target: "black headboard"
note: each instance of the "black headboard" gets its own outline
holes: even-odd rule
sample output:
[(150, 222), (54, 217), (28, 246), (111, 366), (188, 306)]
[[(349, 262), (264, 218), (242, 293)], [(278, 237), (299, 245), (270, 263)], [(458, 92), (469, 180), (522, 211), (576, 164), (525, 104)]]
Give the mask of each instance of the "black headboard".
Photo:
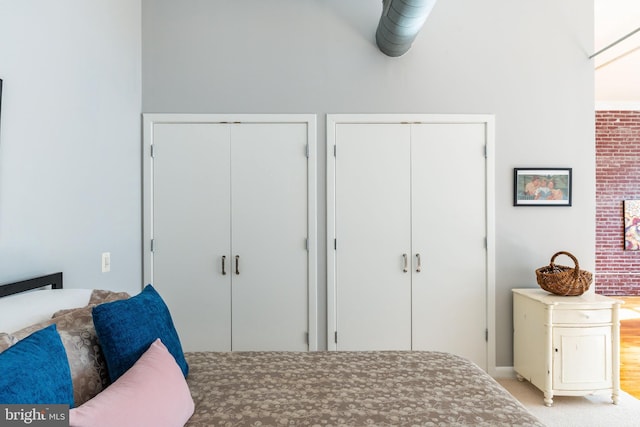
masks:
[(61, 272), (55, 273), (8, 284), (0, 285), (0, 297), (2, 297), (39, 288), (50, 285), (52, 289), (63, 289), (63, 273)]

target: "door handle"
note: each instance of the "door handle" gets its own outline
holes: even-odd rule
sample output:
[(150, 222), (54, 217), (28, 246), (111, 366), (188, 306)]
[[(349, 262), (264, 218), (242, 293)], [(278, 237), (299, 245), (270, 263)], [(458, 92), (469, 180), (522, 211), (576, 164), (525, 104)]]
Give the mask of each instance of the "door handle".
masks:
[(419, 253), (417, 254), (416, 255), (417, 263), (416, 272), (421, 272), (421, 258)]
[(238, 275), (240, 274), (239, 267), (239, 255), (236, 255), (235, 258), (235, 274)]
[(408, 257), (406, 253), (404, 254), (403, 255), (403, 271), (404, 273), (408, 272)]
[(226, 266), (226, 257), (224, 254), (221, 258), (222, 275), (226, 275), (225, 264)]

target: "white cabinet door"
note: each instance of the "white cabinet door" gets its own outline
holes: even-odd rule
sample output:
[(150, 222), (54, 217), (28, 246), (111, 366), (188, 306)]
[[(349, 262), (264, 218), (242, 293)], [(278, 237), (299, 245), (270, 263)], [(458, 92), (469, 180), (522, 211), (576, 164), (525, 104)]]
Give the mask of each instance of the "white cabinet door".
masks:
[[(413, 279), (413, 349), (446, 351), (469, 358), (483, 368), (487, 369), (486, 316), (486, 237), (485, 126), (481, 124), (412, 124), (411, 129), (412, 213)], [(421, 265), (420, 273), (416, 271), (419, 257)]]
[(231, 300), (230, 274), (222, 275), (222, 257), (230, 258), (230, 218), (229, 214), (230, 194), (230, 143), (229, 126), (222, 124), (167, 124), (154, 125), (153, 199), (153, 216), (152, 231), (154, 239), (153, 266), (153, 283), (167, 303), (185, 351), (211, 350), (226, 351), (231, 349)]
[[(337, 124), (336, 129), (335, 204), (336, 252), (336, 322), (338, 334), (337, 350), (368, 350), (411, 349), (411, 275), (410, 142), (409, 127), (396, 124)], [(408, 268), (404, 271), (405, 257)]]
[(232, 350), (307, 350), (306, 333), (308, 329), (307, 293), (308, 275), (306, 240), (308, 234), (307, 217), (307, 160), (306, 156), (307, 130), (304, 124), (273, 124), (235, 124), (231, 129), (231, 197), (232, 279)]
[(598, 390), (612, 387), (612, 363), (611, 358), (612, 350), (611, 345), (612, 339), (610, 326), (594, 327), (553, 327), (553, 389), (558, 391), (577, 390)]

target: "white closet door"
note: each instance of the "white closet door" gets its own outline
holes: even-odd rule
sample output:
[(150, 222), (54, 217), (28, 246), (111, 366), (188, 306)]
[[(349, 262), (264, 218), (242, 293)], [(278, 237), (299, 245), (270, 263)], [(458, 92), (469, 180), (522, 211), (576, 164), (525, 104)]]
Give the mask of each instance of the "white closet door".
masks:
[[(486, 249), (485, 160), (485, 129), (483, 124), (413, 124), (412, 129), (412, 181), (414, 274), (413, 279), (413, 349), (446, 351), (469, 358), (483, 368), (487, 369), (487, 344), (485, 340), (487, 321)], [(421, 257), (421, 272), (416, 272), (417, 253)]]
[[(308, 330), (308, 266), (306, 240), (308, 234), (307, 217), (307, 129), (305, 124), (243, 124), (232, 127), (231, 185), (232, 191), (231, 216), (233, 272), (232, 285), (232, 347), (233, 351), (250, 350), (307, 350), (306, 334)], [(236, 256), (239, 265), (236, 275)]]
[[(230, 324), (231, 320), (230, 303), (230, 223), (229, 208), (230, 202), (229, 161), (230, 151), (229, 126), (222, 124), (155, 124), (154, 129), (153, 191), (153, 283), (168, 305), (185, 351), (211, 350), (226, 351), (231, 349)], [(227, 260), (227, 275), (222, 275), (222, 256)]]
[(411, 273), (403, 271), (405, 255), (410, 268), (411, 259), (410, 164), (410, 127), (393, 124), (337, 124), (336, 129), (335, 209), (336, 215), (335, 223), (337, 240), (336, 261), (336, 302), (337, 350), (364, 350), (411, 349)]

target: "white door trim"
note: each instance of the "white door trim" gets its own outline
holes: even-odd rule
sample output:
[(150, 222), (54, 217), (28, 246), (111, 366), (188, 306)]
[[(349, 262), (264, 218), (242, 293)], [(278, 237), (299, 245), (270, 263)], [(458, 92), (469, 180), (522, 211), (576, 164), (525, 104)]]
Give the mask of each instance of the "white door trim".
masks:
[(191, 114), (169, 113), (144, 113), (143, 118), (142, 163), (142, 199), (143, 231), (142, 235), (143, 269), (143, 284), (153, 283), (151, 242), (153, 237), (152, 198), (152, 161), (151, 152), (154, 138), (153, 133), (154, 125), (161, 123), (303, 123), (307, 126), (308, 158), (307, 163), (308, 178), (307, 187), (308, 233), (308, 316), (309, 350), (314, 351), (318, 350), (317, 275), (317, 144), (317, 117), (313, 114)]
[(326, 124), (327, 150), (327, 180), (326, 185), (327, 201), (327, 350), (337, 350), (334, 338), (336, 327), (336, 270), (334, 245), (335, 237), (335, 164), (334, 148), (336, 143), (336, 125), (340, 123), (476, 123), (485, 124), (486, 134), (486, 193), (487, 267), (486, 271), (487, 319), (488, 338), (487, 343), (487, 365), (489, 375), (496, 376), (496, 318), (495, 295), (495, 155), (494, 151), (495, 139), (495, 119), (493, 115), (459, 114), (327, 114)]

